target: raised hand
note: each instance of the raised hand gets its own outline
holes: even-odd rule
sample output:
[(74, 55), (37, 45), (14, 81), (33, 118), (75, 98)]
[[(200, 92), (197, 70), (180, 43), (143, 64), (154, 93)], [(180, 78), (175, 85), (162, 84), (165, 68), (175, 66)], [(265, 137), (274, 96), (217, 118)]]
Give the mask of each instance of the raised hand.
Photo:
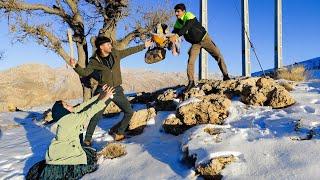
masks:
[(113, 97), (114, 93), (114, 88), (112, 87), (110, 87), (106, 85), (105, 84), (102, 88), (102, 91), (99, 96), (98, 99), (101, 100), (105, 101), (108, 100), (108, 99)]
[(169, 42), (170, 41), (173, 43), (175, 43), (179, 37), (179, 35), (178, 34), (174, 34), (168, 37), (169, 38)]
[(75, 59), (71, 58), (70, 59), (70, 65), (73, 69), (74, 67), (75, 69), (76, 63)]
[(146, 40), (144, 44), (145, 44), (145, 48), (150, 48), (148, 47), (152, 46), (152, 41), (150, 40)]

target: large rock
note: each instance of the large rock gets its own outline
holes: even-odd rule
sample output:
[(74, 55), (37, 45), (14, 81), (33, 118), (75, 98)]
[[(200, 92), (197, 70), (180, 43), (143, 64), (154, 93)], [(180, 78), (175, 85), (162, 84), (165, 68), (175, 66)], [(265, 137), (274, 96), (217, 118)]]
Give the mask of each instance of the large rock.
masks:
[(181, 134), (186, 130), (196, 125), (201, 124), (223, 124), (224, 120), (228, 115), (228, 109), (231, 105), (231, 101), (227, 97), (223, 95), (219, 95), (211, 94), (212, 95), (205, 96), (198, 98), (191, 98), (186, 101), (181, 103), (180, 107), (177, 109), (176, 116), (172, 116), (165, 120), (163, 124), (163, 127), (166, 132), (175, 135)]
[[(177, 86), (169, 87), (157, 90), (158, 91), (152, 92), (145, 92), (137, 93), (137, 95), (131, 100), (129, 101), (132, 103), (141, 103), (145, 104), (155, 102), (153, 101), (157, 101), (157, 98), (161, 95), (165, 95), (163, 94), (167, 91), (169, 92), (166, 92), (170, 94), (164, 96), (169, 96), (167, 97), (163, 97), (165, 98), (161, 100), (168, 100), (173, 98), (169, 98), (170, 96), (171, 91), (174, 91), (184, 86), (179, 85)], [(175, 94), (177, 93), (175, 92), (174, 92)]]
[[(207, 94), (223, 94), (230, 97), (235, 96), (240, 96), (240, 100), (244, 103), (248, 105), (263, 106), (271, 106), (274, 108), (281, 108), (289, 106), (295, 103), (295, 101), (290, 95), (286, 89), (282, 87), (283, 86), (271, 78), (267, 77), (246, 77), (238, 79), (226, 81), (216, 80), (209, 80), (203, 81), (201, 85), (201, 89)], [(291, 87), (287, 89), (292, 89)]]
[(283, 108), (291, 105), (295, 103), (295, 101), (287, 90), (272, 79), (270, 78), (259, 78), (256, 83), (256, 86), (250, 86), (248, 85), (244, 87), (242, 92), (241, 95), (241, 99), (244, 103), (249, 105), (270, 106), (274, 108)]
[[(129, 125), (126, 131), (127, 134), (130, 135), (138, 135), (142, 133), (148, 122), (148, 121), (156, 116), (156, 112), (154, 108), (150, 108), (148, 109), (144, 109), (134, 112), (134, 113), (129, 123)], [(119, 127), (120, 127), (121, 121), (111, 127), (110, 131), (115, 132), (116, 132)]]
[(244, 77), (246, 78), (234, 79), (226, 81), (218, 80), (210, 80), (202, 81), (201, 85), (200, 83), (201, 88), (207, 95), (210, 94), (229, 94), (240, 95), (242, 92), (244, 87), (247, 86), (255, 86), (256, 82), (258, 78), (252, 78)]
[(157, 95), (156, 93), (144, 92), (140, 92), (142, 93), (138, 93), (136, 97), (134, 97), (131, 101), (130, 99), (130, 103), (141, 103), (145, 104), (155, 101), (156, 97), (157, 99)]
[(196, 169), (197, 174), (200, 174), (205, 180), (218, 179), (222, 179), (221, 171), (226, 167), (224, 166), (231, 164), (231, 163), (236, 161), (236, 159), (233, 155), (226, 157), (221, 157), (215, 158), (210, 161), (210, 163), (204, 164), (199, 165)]
[(256, 87), (260, 90), (258, 91), (264, 94), (264, 95), (268, 97), (270, 92), (274, 90), (275, 87), (279, 87), (279, 86), (273, 79), (269, 78), (259, 78), (256, 83)]
[(163, 122), (163, 126), (162, 126), (165, 132), (175, 135), (178, 135), (182, 133), (189, 128), (191, 128), (181, 122), (181, 120), (174, 116), (171, 117), (169, 117)]
[(161, 94), (157, 97), (156, 104), (156, 110), (159, 111), (172, 111), (176, 109), (177, 105), (177, 104), (174, 100), (176, 96), (175, 92), (176, 91), (172, 89), (168, 89), (162, 94)]
[(281, 108), (289, 106), (295, 103), (295, 101), (287, 90), (284, 89), (286, 88), (280, 87), (276, 87), (270, 94), (268, 102), (268, 105), (273, 107), (274, 108)]
[(113, 143), (109, 143), (100, 151), (97, 154), (98, 157), (102, 157), (106, 159), (112, 159), (117, 158), (123, 156), (127, 154), (125, 146), (123, 144)]
[(267, 100), (267, 98), (263, 93), (259, 92), (257, 87), (253, 86), (247, 86), (243, 88), (241, 96), (241, 101), (246, 104), (251, 105), (259, 106), (263, 106), (265, 101)]
[(206, 95), (204, 91), (201, 89), (197, 88), (193, 88), (187, 92), (184, 93), (184, 100), (186, 100), (193, 97), (201, 97)]
[(236, 80), (235, 89), (234, 87), (233, 92), (237, 95), (238, 95), (242, 94), (245, 87), (250, 86), (256, 86), (256, 83), (259, 78), (253, 77), (244, 77), (246, 78), (241, 78)]
[(156, 112), (154, 108), (151, 108), (147, 109), (143, 109), (136, 112), (134, 114), (130, 121), (128, 129), (128, 134), (135, 135), (141, 134), (146, 126), (148, 121), (156, 116)]
[(177, 116), (182, 122), (184, 124), (191, 126), (199, 124), (204, 124), (208, 123), (213, 124), (222, 124), (224, 119), (228, 116), (228, 109), (231, 104), (231, 101), (225, 96), (216, 95), (212, 94), (213, 95), (204, 96), (201, 98), (202, 102), (190, 103), (181, 107), (177, 110)]

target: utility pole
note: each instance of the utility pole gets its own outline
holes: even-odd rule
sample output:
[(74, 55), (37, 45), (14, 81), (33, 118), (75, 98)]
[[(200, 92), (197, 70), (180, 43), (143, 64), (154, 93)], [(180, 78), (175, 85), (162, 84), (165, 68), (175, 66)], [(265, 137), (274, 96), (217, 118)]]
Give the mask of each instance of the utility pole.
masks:
[(250, 36), (249, 31), (249, 7), (248, 0), (241, 0), (242, 10), (241, 9), (242, 21), (242, 75), (247, 77), (251, 76), (251, 70), (250, 51), (250, 44), (249, 40)]
[(275, 0), (275, 55), (274, 66), (275, 70), (282, 68), (282, 58), (283, 60), (282, 51), (282, 0)]
[[(201, 49), (200, 54), (199, 60), (200, 58), (199, 65), (199, 80), (204, 79), (208, 79), (208, 53), (203, 49)], [(208, 31), (208, 21), (207, 4), (207, 0), (200, 0), (200, 20), (203, 27)]]

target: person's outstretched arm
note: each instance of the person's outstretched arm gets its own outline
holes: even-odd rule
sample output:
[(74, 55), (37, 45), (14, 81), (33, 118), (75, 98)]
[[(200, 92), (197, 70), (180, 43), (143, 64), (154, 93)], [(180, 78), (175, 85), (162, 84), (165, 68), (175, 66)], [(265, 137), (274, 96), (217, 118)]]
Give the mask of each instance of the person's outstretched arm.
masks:
[(79, 112), (92, 103), (93, 103), (98, 99), (99, 95), (97, 95), (93, 97), (87, 101), (82, 103), (77, 106), (73, 108), (73, 112)]
[(87, 76), (94, 72), (93, 63), (92, 59), (87, 66), (88, 67), (84, 68), (80, 67), (78, 63), (76, 63), (74, 59), (70, 59), (70, 64), (74, 69), (80, 76)]
[(106, 106), (105, 102), (111, 97), (113, 96), (114, 92), (114, 88), (110, 87), (107, 87), (106, 85), (104, 86), (103, 87), (103, 91), (99, 94), (97, 98), (97, 102), (92, 104), (92, 106), (86, 110), (79, 113), (72, 113), (71, 116), (73, 116), (72, 119), (75, 119), (77, 124), (82, 124), (86, 121), (90, 120), (94, 115), (100, 111)]
[(148, 40), (143, 44), (132, 47), (122, 50), (117, 50), (117, 53), (120, 59), (124, 58), (128, 56), (136, 53), (141, 51), (146, 48), (150, 47), (152, 44), (151, 40)]

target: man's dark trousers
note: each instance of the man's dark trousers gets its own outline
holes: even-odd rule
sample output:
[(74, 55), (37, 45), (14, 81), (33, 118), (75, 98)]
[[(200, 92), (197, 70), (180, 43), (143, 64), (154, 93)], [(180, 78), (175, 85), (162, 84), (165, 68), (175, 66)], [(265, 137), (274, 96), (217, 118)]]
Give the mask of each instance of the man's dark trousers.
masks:
[[(116, 88), (115, 86), (115, 93), (113, 99), (111, 99), (107, 100), (106, 104), (106, 108), (110, 102), (113, 101), (124, 113), (123, 119), (122, 119), (119, 127), (117, 133), (120, 134), (124, 134), (127, 128), (132, 117), (134, 112), (132, 108), (131, 109), (131, 105), (128, 100), (124, 94), (123, 89), (121, 86), (117, 86)], [(92, 137), (93, 134), (98, 122), (102, 117), (103, 113), (105, 110), (105, 108), (99, 112), (93, 117), (91, 119), (87, 128), (86, 134), (85, 137), (85, 141), (91, 141)], [(95, 94), (99, 93), (101, 90), (101, 88), (97, 88), (97, 90)]]

